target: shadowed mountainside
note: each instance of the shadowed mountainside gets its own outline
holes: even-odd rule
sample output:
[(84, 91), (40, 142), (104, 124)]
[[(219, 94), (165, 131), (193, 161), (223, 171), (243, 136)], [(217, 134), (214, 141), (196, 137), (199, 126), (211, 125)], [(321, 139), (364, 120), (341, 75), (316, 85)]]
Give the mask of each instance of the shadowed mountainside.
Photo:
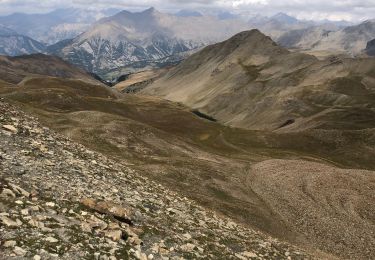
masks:
[(71, 79), (78, 79), (95, 84), (103, 84), (96, 80), (88, 73), (70, 64), (55, 56), (49, 56), (42, 54), (34, 54), (32, 55), (26, 55), (14, 57), (0, 56), (0, 79), (9, 83), (18, 84), (24, 79), (30, 77), (47, 76), (64, 78)]
[(375, 56), (375, 39), (372, 40), (367, 43), (365, 51), (367, 55), (371, 56)]
[(169, 68), (164, 68), (160, 69), (146, 70), (141, 72), (135, 73), (121, 77), (120, 77), (118, 82), (115, 86), (115, 88), (121, 92), (126, 93), (136, 93), (138, 92), (161, 76), (168, 72)]

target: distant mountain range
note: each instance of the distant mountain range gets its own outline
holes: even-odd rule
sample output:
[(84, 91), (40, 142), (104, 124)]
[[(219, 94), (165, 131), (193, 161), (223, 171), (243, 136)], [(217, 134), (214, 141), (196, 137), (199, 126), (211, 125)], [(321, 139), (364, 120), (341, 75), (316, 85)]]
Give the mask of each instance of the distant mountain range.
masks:
[[(252, 17), (249, 21), (251, 28), (258, 29), (273, 39), (281, 44), (288, 43), (282, 46), (288, 47), (299, 47), (299, 45), (303, 45), (306, 40), (310, 41), (311, 36), (305, 38), (306, 34), (311, 34), (316, 36), (317, 31), (321, 31), (324, 36), (324, 30), (333, 31), (337, 31), (348, 26), (352, 26), (352, 23), (344, 21), (334, 21), (324, 20), (320, 21), (304, 20), (300, 20), (293, 17), (284, 13), (279, 13), (273, 16), (269, 17), (258, 15)], [(292, 46), (290, 46), (292, 42)]]
[(100, 11), (85, 10), (81, 9), (70, 8), (68, 9), (58, 9), (52, 12), (43, 14), (34, 14), (16, 13), (6, 16), (0, 16), (0, 25), (13, 30), (19, 34), (27, 36), (45, 44), (52, 44), (65, 39), (72, 38), (87, 30), (90, 26), (93, 23), (101, 18), (112, 15), (120, 11), (116, 9), (111, 9)]
[(279, 38), (278, 41), (283, 46), (315, 51), (327, 51), (330, 53), (347, 53), (351, 55), (357, 55), (362, 53), (369, 41), (375, 38), (375, 20), (369, 20), (360, 24), (346, 27), (339, 29), (331, 25), (323, 25), (297, 30), (293, 30), (286, 33)]
[(162, 13), (153, 8), (150, 8), (142, 12), (134, 13), (123, 11), (111, 17), (103, 18), (92, 26), (89, 30), (70, 41), (66, 41), (53, 46), (53, 54), (58, 55), (71, 62), (90, 71), (105, 76), (105, 73), (114, 69), (134, 65), (143, 67), (156, 62), (168, 63), (168, 60), (174, 61), (178, 60), (182, 53), (198, 49), (209, 44), (224, 40), (231, 36), (240, 30), (244, 30), (248, 28), (247, 23), (237, 20), (221, 20), (212, 16), (179, 16)]
[(366, 47), (367, 42), (375, 38), (375, 20), (368, 20), (358, 25), (346, 27), (341, 30), (334, 32), (329, 33), (328, 37), (323, 38), (312, 47), (315, 50), (326, 50), (346, 52), (352, 55), (360, 54)]
[(203, 14), (197, 11), (190, 10), (184, 9), (182, 10), (178, 11), (180, 12), (175, 13), (176, 16), (185, 17), (199, 17), (203, 16)]
[(45, 51), (45, 45), (29, 37), (21, 35), (11, 29), (0, 26), (0, 55), (16, 56), (21, 55), (27, 54), (38, 53)]
[(224, 11), (209, 15), (193, 10), (182, 10), (174, 14), (166, 14), (151, 8), (141, 12), (131, 12), (114, 10), (95, 11), (76, 9), (61, 9), (45, 14), (24, 14), (18, 13), (7, 16), (0, 17), (0, 54), (12, 56), (36, 53), (43, 53), (56, 55), (73, 64), (99, 75), (107, 80), (113, 80), (122, 75), (142, 70), (163, 67), (176, 64), (202, 47), (225, 40), (239, 32), (253, 28), (257, 28), (282, 46), (311, 51), (327, 51), (327, 53), (347, 53), (354, 55), (373, 52), (365, 50), (368, 41), (375, 39), (374, 21), (367, 21), (359, 25), (347, 26), (348, 22), (312, 21), (301, 21), (282, 12), (268, 18), (257, 14), (247, 21), (237, 15)]
[(267, 17), (258, 15), (253, 17), (249, 20), (249, 24), (251, 28), (258, 29), (272, 38), (276, 40), (285, 33), (292, 30), (303, 29), (316, 25), (313, 21), (301, 21), (295, 18), (284, 13), (279, 13), (273, 16)]
[(309, 49), (313, 48), (319, 41), (329, 36), (330, 32), (335, 32), (339, 30), (337, 26), (330, 24), (325, 24), (327, 25), (313, 26), (307, 28), (292, 30), (287, 32), (281, 35), (277, 40), (278, 43), (283, 46), (288, 48)]

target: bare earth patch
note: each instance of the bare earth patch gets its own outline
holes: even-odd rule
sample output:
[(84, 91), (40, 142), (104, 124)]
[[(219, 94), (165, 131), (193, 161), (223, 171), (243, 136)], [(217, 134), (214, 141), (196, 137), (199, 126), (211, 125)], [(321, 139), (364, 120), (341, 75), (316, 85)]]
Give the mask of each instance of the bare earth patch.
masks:
[(303, 234), (311, 246), (318, 247), (323, 250), (332, 252), (344, 258), (354, 259), (371, 258), (375, 255), (375, 203), (375, 172), (371, 171), (335, 168), (323, 164), (297, 160), (267, 160), (253, 166), (247, 178), (248, 185), (276, 212), (298, 233)]

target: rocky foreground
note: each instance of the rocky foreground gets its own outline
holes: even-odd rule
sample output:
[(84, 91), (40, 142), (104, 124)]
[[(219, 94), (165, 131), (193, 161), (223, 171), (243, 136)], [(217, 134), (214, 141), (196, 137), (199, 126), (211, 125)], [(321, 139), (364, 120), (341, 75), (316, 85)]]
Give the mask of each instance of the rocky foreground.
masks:
[(36, 119), (23, 113), (16, 107), (0, 101), (0, 259), (16, 258), (47, 259), (193, 259), (298, 259), (312, 258), (308, 254), (294, 247), (252, 230), (245, 228), (200, 207), (190, 200), (180, 196), (141, 176), (127, 166), (109, 159), (67, 139), (40, 125)]

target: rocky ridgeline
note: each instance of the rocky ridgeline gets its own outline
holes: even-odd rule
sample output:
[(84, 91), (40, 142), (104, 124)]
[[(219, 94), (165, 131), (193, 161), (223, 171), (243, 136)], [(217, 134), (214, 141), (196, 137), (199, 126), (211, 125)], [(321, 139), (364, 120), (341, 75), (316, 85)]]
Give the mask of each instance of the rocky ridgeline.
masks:
[(289, 245), (243, 227), (202, 208), (187, 198), (181, 197), (165, 188), (139, 175), (127, 166), (111, 160), (41, 126), (36, 119), (23, 113), (17, 108), (0, 100), (0, 259), (6, 258), (51, 259), (210, 259), (294, 259), (311, 258), (307, 254)]

